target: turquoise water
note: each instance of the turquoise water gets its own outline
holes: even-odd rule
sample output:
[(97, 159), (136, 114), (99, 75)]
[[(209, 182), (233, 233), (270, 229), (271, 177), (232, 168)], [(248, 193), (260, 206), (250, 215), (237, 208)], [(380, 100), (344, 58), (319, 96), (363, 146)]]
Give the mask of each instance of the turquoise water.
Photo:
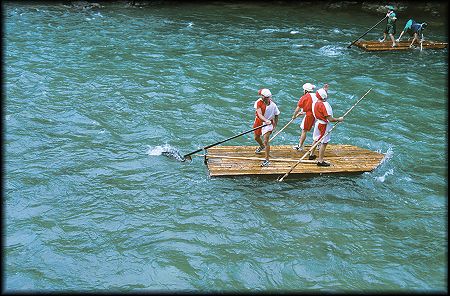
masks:
[[(6, 291), (89, 291), (93, 290), (124, 291), (447, 291), (447, 117), (448, 49), (401, 52), (369, 53), (348, 45), (384, 16), (380, 13), (351, 10), (323, 10), (294, 3), (282, 5), (263, 3), (155, 4), (138, 8), (119, 2), (84, 10), (60, 4), (31, 3), (5, 3), (4, 8), (4, 177), (4, 284)], [(210, 178), (201, 158), (184, 164), (160, 154), (167, 148), (186, 153), (250, 129), (254, 118), (253, 104), (261, 87), (269, 87), (280, 110), (280, 128), (289, 121), (305, 82), (330, 85), (329, 100), (336, 116), (342, 115), (371, 87), (372, 91), (333, 132), (331, 143), (350, 144), (386, 154), (384, 161), (374, 172), (353, 176), (320, 176), (300, 179), (288, 178), (282, 183), (259, 177)], [(447, 42), (446, 17), (430, 20), (426, 39)], [(297, 144), (299, 130), (297, 121), (282, 132), (274, 144)], [(255, 145), (251, 133), (223, 145)], [(365, 36), (366, 41), (381, 37), (382, 25)], [(403, 16), (398, 27), (408, 20)]]

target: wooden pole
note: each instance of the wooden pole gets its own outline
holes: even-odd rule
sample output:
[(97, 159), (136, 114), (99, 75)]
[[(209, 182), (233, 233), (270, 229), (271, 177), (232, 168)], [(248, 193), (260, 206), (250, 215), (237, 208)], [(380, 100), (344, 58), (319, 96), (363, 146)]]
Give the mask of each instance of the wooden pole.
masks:
[(226, 139), (215, 143), (198, 149), (183, 156), (183, 161), (187, 160), (186, 159), (190, 160), (191, 159), (190, 155), (194, 154), (207, 149), (225, 142), (238, 137), (254, 131), (267, 125), (268, 124), (264, 124), (250, 130), (239, 134)]
[(299, 115), (295, 116), (297, 117), (291, 119), (285, 126), (272, 136), (269, 140), (269, 142), (271, 141), (282, 131), (296, 119)]
[(388, 17), (389, 16), (386, 16), (382, 19), (376, 24), (367, 31), (362, 35), (359, 37), (348, 46), (347, 48), (349, 48), (360, 39), (363, 37), (374, 28)]

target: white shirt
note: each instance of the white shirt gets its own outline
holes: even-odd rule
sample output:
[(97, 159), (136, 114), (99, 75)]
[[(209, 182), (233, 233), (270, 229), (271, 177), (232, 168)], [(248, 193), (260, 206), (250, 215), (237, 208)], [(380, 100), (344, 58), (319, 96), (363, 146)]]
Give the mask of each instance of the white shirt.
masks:
[[(263, 116), (269, 120), (273, 120), (273, 119), (275, 116), (280, 114), (280, 112), (276, 104), (271, 100), (270, 99), (270, 104), (266, 106), (265, 112), (264, 112)], [(263, 136), (266, 132), (274, 130), (273, 129), (273, 124), (269, 124), (271, 125), (264, 126), (262, 129), (262, 134)], [(262, 100), (261, 98), (256, 101), (255, 100), (254, 106), (255, 110), (257, 107), (257, 101)]]

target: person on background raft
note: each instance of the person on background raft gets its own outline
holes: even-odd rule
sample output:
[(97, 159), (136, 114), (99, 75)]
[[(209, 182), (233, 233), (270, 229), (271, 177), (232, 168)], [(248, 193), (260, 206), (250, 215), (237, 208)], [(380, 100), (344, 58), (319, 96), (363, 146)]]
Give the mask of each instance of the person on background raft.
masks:
[[(420, 42), (424, 41), (423, 40), (423, 33), (422, 31), (427, 27), (427, 23), (419, 23), (413, 20), (414, 19), (409, 19), (405, 25), (405, 26), (400, 35), (396, 41), (397, 42), (399, 42), (404, 34), (407, 33), (412, 37), (414, 36), (418, 41), (418, 37), (420, 34), (421, 40)], [(414, 39), (410, 46), (411, 47), (415, 40)]]
[(413, 36), (413, 32), (411, 26), (416, 23), (413, 19), (409, 19), (406, 23), (404, 28), (397, 39), (396, 38), (396, 42), (400, 42), (401, 39), (404, 34), (407, 33), (412, 37)]
[(388, 11), (386, 15), (388, 17), (386, 27), (383, 33), (383, 39), (379, 41), (383, 43), (386, 39), (388, 33), (392, 42), (392, 47), (396, 47), (396, 44), (394, 36), (396, 32), (396, 22), (397, 18), (393, 6), (388, 6)]
[[(325, 135), (332, 127), (330, 122), (342, 122), (344, 117), (333, 118), (333, 112), (331, 106), (327, 101), (328, 96), (327, 93), (328, 86), (320, 89), (316, 92), (317, 100), (312, 106), (313, 114), (316, 119), (313, 134), (313, 139), (314, 141), (312, 145), (315, 145), (318, 141), (322, 140), (319, 148), (319, 154), (318, 159), (317, 166), (330, 166), (330, 163), (324, 161), (324, 155), (327, 145), (330, 140), (330, 134)], [(314, 154), (315, 148), (310, 153), (309, 159), (315, 159)]]
[(312, 111), (312, 106), (313, 102), (317, 100), (314, 91), (315, 85), (309, 83), (305, 83), (302, 87), (304, 91), (302, 96), (299, 100), (292, 116), (292, 120), (293, 119), (300, 115), (305, 115), (301, 123), (300, 127), (302, 131), (299, 140), (299, 144), (293, 147), (294, 150), (300, 151), (304, 151), (304, 143), (306, 139), (307, 133), (313, 127), (315, 120)]
[[(260, 166), (269, 166), (270, 164), (269, 158), (270, 148), (269, 140), (272, 132), (276, 127), (278, 122), (278, 116), (280, 112), (276, 104), (272, 100), (272, 95), (269, 89), (259, 89), (258, 94), (261, 97), (254, 103), (255, 113), (255, 120), (253, 126), (255, 128), (264, 124), (268, 124), (267, 125), (254, 131), (254, 138), (260, 146), (256, 149), (255, 153), (260, 154), (265, 150), (265, 159)], [(261, 139), (261, 135), (263, 136), (264, 140)]]
[[(416, 40), (421, 43), (424, 41), (423, 30), (427, 27), (427, 23), (425, 22), (423, 23), (416, 23), (411, 26), (413, 33), (413, 39), (409, 47), (412, 48), (414, 43)], [(419, 41), (419, 37), (420, 35), (420, 39)]]

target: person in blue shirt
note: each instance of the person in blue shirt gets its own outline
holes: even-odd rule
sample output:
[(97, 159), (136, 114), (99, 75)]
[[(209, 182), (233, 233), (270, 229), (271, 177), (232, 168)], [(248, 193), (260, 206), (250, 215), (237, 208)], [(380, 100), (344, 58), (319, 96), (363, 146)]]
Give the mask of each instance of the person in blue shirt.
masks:
[[(424, 41), (423, 30), (427, 27), (427, 23), (425, 22), (421, 23), (416, 23), (411, 26), (411, 28), (413, 32), (413, 39), (410, 45), (412, 48), (414, 43), (416, 40), (421, 43), (420, 44)], [(419, 37), (420, 35), (420, 39), (419, 41)]]
[(407, 33), (412, 37), (413, 36), (413, 32), (411, 26), (417, 22), (412, 19), (409, 19), (406, 23), (404, 28), (397, 39), (396, 38), (396, 42), (399, 42), (404, 34)]
[(423, 37), (423, 30), (427, 27), (427, 23), (423, 22), (424, 23), (419, 23), (413, 20), (414, 19), (409, 19), (399, 37), (396, 41), (399, 42), (404, 33), (409, 33), (410, 37), (414, 37), (412, 42), (410, 45), (411, 48), (413, 44), (416, 40), (419, 41), (419, 34), (421, 39), (420, 42), (422, 42), (424, 38)]
[(386, 39), (388, 33), (392, 42), (392, 47), (396, 47), (396, 44), (394, 36), (396, 32), (396, 22), (397, 18), (393, 6), (388, 6), (388, 11), (386, 15), (388, 18), (387, 22), (386, 27), (383, 33), (383, 39), (379, 41), (383, 43)]

